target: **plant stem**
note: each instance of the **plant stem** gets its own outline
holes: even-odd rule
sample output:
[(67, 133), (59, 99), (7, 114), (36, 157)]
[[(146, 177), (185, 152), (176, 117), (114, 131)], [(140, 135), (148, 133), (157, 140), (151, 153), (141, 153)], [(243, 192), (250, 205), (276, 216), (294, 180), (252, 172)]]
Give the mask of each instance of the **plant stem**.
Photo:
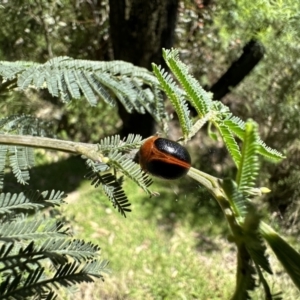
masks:
[(29, 147), (46, 149), (66, 152), (79, 155), (84, 155), (89, 158), (95, 161), (102, 161), (105, 159), (101, 153), (97, 152), (98, 148), (96, 144), (81, 143), (61, 140), (56, 139), (52, 138), (40, 137), (25, 135), (16, 135), (0, 134), (0, 144), (6, 145), (21, 146), (25, 146)]
[(223, 211), (229, 208), (230, 208), (228, 201), (222, 187), (222, 179), (212, 176), (199, 170), (192, 167), (191, 167), (187, 175), (195, 180), (207, 188), (210, 193), (212, 194), (219, 204), (223, 210)]
[(240, 237), (242, 236), (241, 228), (237, 222), (236, 223), (236, 218), (225, 193), (222, 186), (223, 181), (218, 178), (191, 167), (187, 175), (206, 187), (213, 196), (217, 201), (222, 209), (227, 220), (229, 226), (232, 232), (233, 241), (237, 247), (237, 263), (236, 284), (236, 288), (231, 300), (243, 299), (240, 297), (244, 297), (245, 292), (248, 288), (248, 285), (252, 275), (252, 271), (250, 263), (251, 261), (251, 257), (248, 251), (244, 242)]

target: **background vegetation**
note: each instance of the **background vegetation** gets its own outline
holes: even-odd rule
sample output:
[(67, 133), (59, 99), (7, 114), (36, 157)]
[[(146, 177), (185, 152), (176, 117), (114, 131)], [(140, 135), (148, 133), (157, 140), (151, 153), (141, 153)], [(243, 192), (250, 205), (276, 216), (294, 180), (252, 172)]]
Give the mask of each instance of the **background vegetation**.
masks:
[[(40, 188), (57, 187), (66, 190), (69, 194), (68, 203), (61, 213), (68, 218), (77, 237), (90, 240), (101, 245), (103, 256), (111, 261), (112, 274), (106, 277), (106, 283), (80, 287), (80, 292), (74, 297), (96, 299), (196, 299), (200, 293), (203, 299), (226, 299), (232, 292), (232, 281), (228, 276), (234, 264), (235, 255), (225, 239), (227, 229), (221, 219), (219, 209), (205, 192), (200, 203), (194, 195), (200, 188), (189, 180), (172, 183), (168, 189), (157, 179), (155, 188), (160, 192), (160, 198), (144, 199), (128, 184), (128, 195), (133, 204), (133, 211), (125, 221), (102, 199), (99, 191), (95, 190), (82, 180), (83, 172), (79, 162), (64, 155), (38, 152), (39, 166), (32, 170), (32, 184)], [(254, 69), (241, 83), (222, 99), (234, 113), (244, 119), (251, 117), (260, 124), (261, 137), (271, 146), (285, 153), (288, 158), (278, 165), (263, 164), (260, 185), (271, 187), (272, 193), (260, 204), (273, 223), (282, 225), (281, 229), (292, 235), (296, 245), (299, 231), (298, 213), (299, 209), (299, 98), (299, 19), (300, 5), (295, 1), (238, 1), (195, 1), (179, 1), (174, 47), (179, 49), (182, 58), (202, 85), (209, 89), (241, 54), (244, 46), (251, 38), (260, 41), (266, 51), (264, 57)], [(64, 55), (79, 59), (100, 60), (110, 60), (114, 58), (109, 30), (109, 1), (16, 1), (2, 1), (0, 16), (3, 24), (0, 29), (0, 60), (29, 60), (43, 62), (53, 57)], [(17, 94), (5, 93), (0, 104), (2, 117), (13, 114), (28, 113), (53, 121), (54, 130), (59, 137), (82, 142), (96, 142), (102, 137), (119, 132), (123, 127), (116, 110), (102, 103), (91, 109), (82, 101), (75, 101), (68, 105), (63, 105), (45, 92), (30, 91), (15, 98)], [(233, 165), (227, 160), (226, 151), (220, 143), (213, 142), (202, 136), (198, 136), (188, 144), (195, 166), (221, 177), (233, 172)], [(287, 279), (281, 276), (280, 281), (274, 283), (274, 291), (285, 290), (284, 299), (295, 299), (299, 296)], [(179, 136), (176, 120), (173, 120), (169, 136), (174, 139)], [(57, 172), (60, 180), (44, 175), (47, 169)], [(278, 275), (282, 270), (278, 266)]]

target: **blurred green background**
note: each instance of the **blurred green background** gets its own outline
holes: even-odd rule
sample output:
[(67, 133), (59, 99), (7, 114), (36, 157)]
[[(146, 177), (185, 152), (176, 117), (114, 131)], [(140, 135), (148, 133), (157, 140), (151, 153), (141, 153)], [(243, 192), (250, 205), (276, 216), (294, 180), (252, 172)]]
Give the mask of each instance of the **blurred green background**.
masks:
[[(69, 220), (76, 237), (87, 239), (99, 244), (102, 248), (102, 256), (110, 260), (111, 274), (106, 276), (106, 282), (79, 286), (79, 292), (73, 295), (61, 295), (73, 299), (227, 299), (234, 289), (235, 250), (226, 239), (228, 232), (219, 207), (204, 189), (186, 178), (172, 183), (156, 179), (152, 189), (159, 192), (159, 196), (150, 199), (128, 181), (124, 186), (132, 205), (132, 211), (125, 219), (114, 210), (99, 189), (94, 189), (83, 179), (86, 169), (81, 159), (63, 154), (37, 150), (38, 166), (32, 170), (30, 186), (41, 190), (53, 188), (65, 190), (69, 195), (67, 202), (60, 213)], [(280, 1), (187, 0), (177, 2), (177, 22), (174, 28), (174, 47), (178, 48), (182, 59), (188, 66), (200, 84), (209, 90), (242, 54), (244, 46), (252, 40), (258, 41), (264, 50), (264, 56), (255, 67), (243, 80), (220, 100), (230, 107), (231, 111), (243, 119), (252, 118), (258, 123), (262, 139), (269, 145), (284, 153), (288, 158), (278, 165), (262, 162), (259, 186), (268, 186), (273, 191), (258, 203), (270, 222), (288, 235), (297, 247), (299, 233), (300, 151), (299, 137), (300, 67), (299, 51), (300, 39), (299, 25), (300, 19), (300, 2), (290, 0)], [(53, 57), (64, 55), (79, 59), (100, 60), (114, 60), (113, 39), (110, 33), (109, 1), (15, 0), (0, 2), (0, 16), (2, 23), (0, 30), (0, 60), (16, 61), (21, 60), (44, 62)], [(0, 113), (2, 117), (22, 113), (32, 114), (52, 122), (54, 132), (61, 138), (84, 142), (97, 142), (100, 138), (121, 132), (123, 124), (116, 109), (101, 103), (92, 108), (82, 99), (65, 105), (44, 91), (28, 91), (24, 93), (1, 91)], [(235, 171), (222, 143), (210, 140), (204, 130), (187, 145), (192, 155), (194, 166), (219, 177), (225, 177)], [(270, 280), (274, 283), (274, 292), (284, 290), (284, 299), (298, 299), (299, 295), (278, 265), (273, 265), (276, 276)], [(170, 122), (170, 137), (175, 139), (181, 134), (175, 119)], [(22, 188), (13, 183), (9, 176), (4, 190), (15, 191)], [(253, 299), (261, 299), (258, 291)]]

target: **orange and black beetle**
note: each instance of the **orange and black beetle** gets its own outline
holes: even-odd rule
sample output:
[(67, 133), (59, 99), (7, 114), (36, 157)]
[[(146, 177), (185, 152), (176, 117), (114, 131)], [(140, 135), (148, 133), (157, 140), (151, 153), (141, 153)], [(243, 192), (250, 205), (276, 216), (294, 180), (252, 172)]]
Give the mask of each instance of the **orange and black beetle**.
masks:
[(153, 136), (146, 140), (141, 146), (136, 158), (140, 165), (143, 170), (155, 176), (160, 177), (166, 179), (177, 179), (183, 176), (187, 173), (191, 166), (191, 159), (190, 155), (187, 150), (183, 146), (176, 142), (163, 138), (157, 136)]

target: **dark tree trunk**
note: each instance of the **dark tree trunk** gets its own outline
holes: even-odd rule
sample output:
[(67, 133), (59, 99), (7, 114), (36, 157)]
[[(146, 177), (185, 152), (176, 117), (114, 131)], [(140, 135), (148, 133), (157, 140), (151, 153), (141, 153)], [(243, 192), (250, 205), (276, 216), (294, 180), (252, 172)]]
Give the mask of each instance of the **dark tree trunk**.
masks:
[(212, 86), (210, 90), (214, 95), (214, 99), (219, 100), (223, 98), (226, 94), (230, 92), (230, 88), (232, 88), (238, 85), (252, 70), (259, 62), (263, 58), (264, 54), (264, 49), (263, 45), (259, 42), (254, 40), (252, 40), (244, 46), (242, 55), (234, 62), (232, 64), (229, 68), (216, 83)]
[[(110, 32), (115, 61), (116, 59), (130, 62), (135, 65), (151, 69), (151, 63), (162, 64), (162, 48), (169, 48), (172, 46), (177, 15), (178, 0), (109, 0), (110, 8)], [(143, 115), (137, 113), (129, 114), (125, 110), (123, 106), (119, 104), (119, 113), (123, 123), (122, 136), (132, 133), (141, 134), (144, 138), (154, 133), (154, 121), (151, 116), (147, 113)]]

